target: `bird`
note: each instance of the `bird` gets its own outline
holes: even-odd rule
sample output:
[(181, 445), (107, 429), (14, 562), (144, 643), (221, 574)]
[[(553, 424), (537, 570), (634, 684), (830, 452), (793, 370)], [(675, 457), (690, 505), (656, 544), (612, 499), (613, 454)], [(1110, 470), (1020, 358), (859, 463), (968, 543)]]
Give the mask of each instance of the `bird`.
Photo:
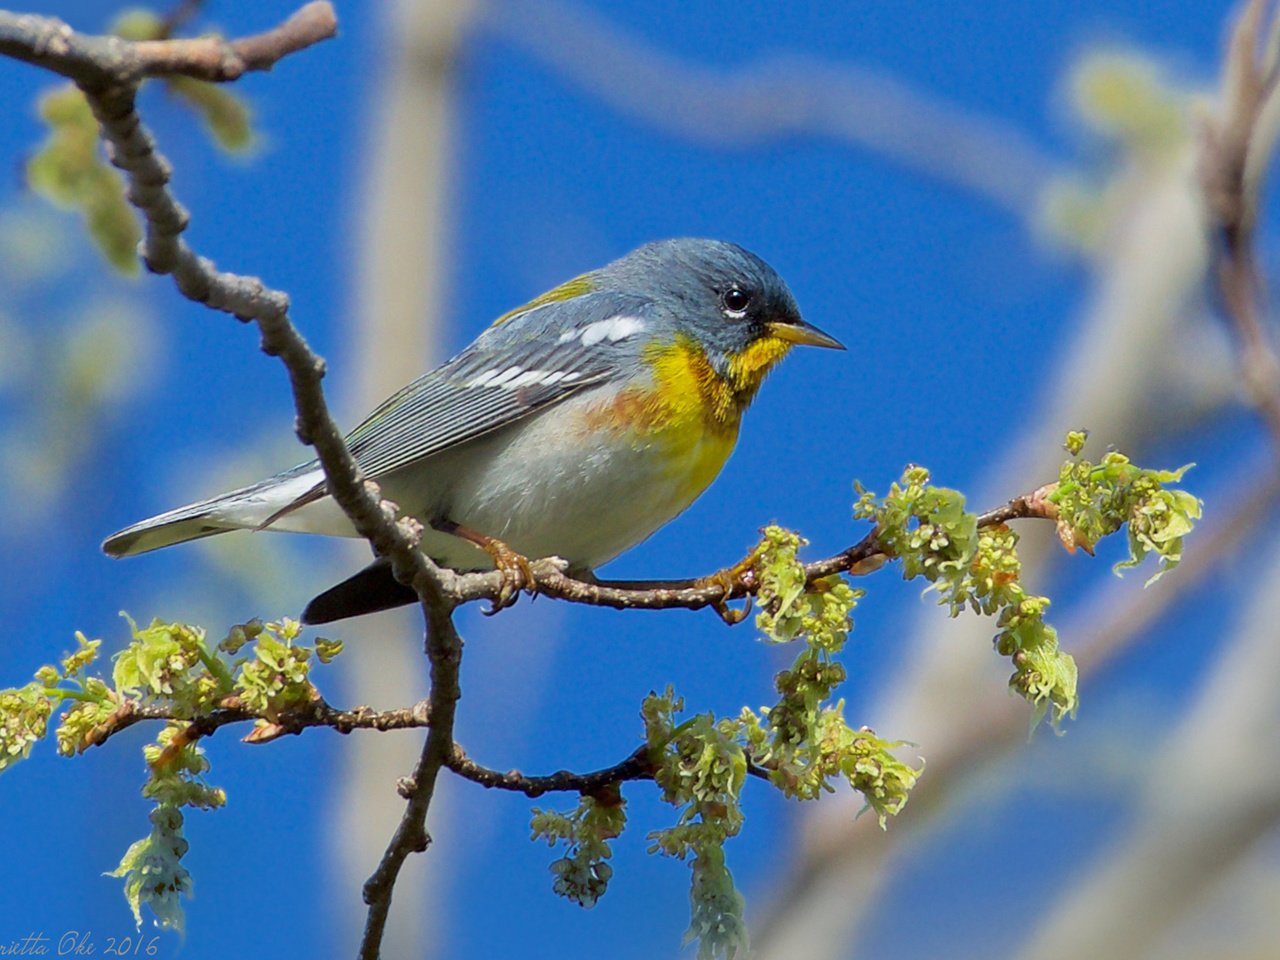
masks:
[[(420, 546), (435, 562), (459, 571), (506, 569), (529, 558), (558, 556), (582, 577), (643, 541), (690, 506), (720, 472), (735, 446), (743, 413), (772, 369), (797, 344), (845, 350), (838, 340), (805, 321), (787, 284), (764, 260), (735, 243), (699, 237), (650, 241), (602, 268), (577, 276), (498, 318), (464, 350), (386, 399), (345, 438), (365, 478), (376, 481), (384, 497), (424, 524)], [(110, 557), (126, 557), (233, 530), (276, 530), (352, 537), (358, 535), (328, 491), (319, 462), (312, 459), (259, 482), (143, 520), (112, 534), (101, 546)], [(418, 601), (414, 590), (396, 581), (386, 560), (379, 559), (313, 599), (300, 617), (303, 623), (322, 624)]]

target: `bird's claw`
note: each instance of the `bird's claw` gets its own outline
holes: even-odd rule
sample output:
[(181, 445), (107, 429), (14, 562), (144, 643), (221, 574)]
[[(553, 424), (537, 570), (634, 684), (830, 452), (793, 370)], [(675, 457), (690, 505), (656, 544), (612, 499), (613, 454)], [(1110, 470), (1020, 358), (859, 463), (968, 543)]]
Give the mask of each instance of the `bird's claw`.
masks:
[(483, 612), (490, 617), (515, 603), (521, 591), (533, 595), (536, 591), (536, 582), (530, 561), (501, 541), (490, 538), (482, 547), (491, 558), (502, 579), (498, 595), (493, 599), (490, 608)]
[(722, 594), (712, 602), (713, 608), (725, 623), (732, 626), (742, 622), (749, 614), (752, 608), (752, 599), (749, 593), (745, 598), (745, 605), (740, 609), (731, 608), (727, 602), (735, 590), (742, 585), (744, 575), (753, 570), (759, 555), (758, 547), (741, 560), (731, 566), (696, 580), (695, 587), (718, 587)]

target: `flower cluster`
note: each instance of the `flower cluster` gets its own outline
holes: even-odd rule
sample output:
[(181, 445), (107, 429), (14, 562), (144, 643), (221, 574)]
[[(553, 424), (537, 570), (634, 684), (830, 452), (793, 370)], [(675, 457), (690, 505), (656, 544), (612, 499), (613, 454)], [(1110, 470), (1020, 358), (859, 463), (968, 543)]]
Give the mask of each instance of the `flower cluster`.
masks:
[(66, 704), (55, 731), (59, 754), (78, 754), (142, 717), (165, 721), (155, 740), (143, 748), (148, 774), (142, 795), (155, 804), (149, 835), (131, 846), (112, 875), (123, 879), (126, 897), (138, 923), (145, 903), (163, 926), (181, 927), (180, 896), (189, 895), (191, 881), (180, 861), (188, 846), (182, 836), (183, 808), (212, 809), (225, 805), (225, 791), (206, 782), (209, 762), (199, 746), (200, 724), (229, 711), (255, 718), (259, 729), (267, 729), (282, 712), (308, 703), (318, 696), (308, 677), (313, 654), (325, 663), (339, 652), (342, 645), (319, 639), (314, 649), (297, 643), (301, 625), (288, 619), (278, 623), (251, 622), (234, 626), (220, 643), (210, 644), (202, 628), (156, 620), (142, 628), (128, 617), (132, 640), (114, 658), (111, 681), (87, 673), (97, 660), (102, 642), (77, 634), (78, 647), (57, 665), (43, 665), (25, 687), (0, 691), (0, 771), (28, 755), (34, 743), (45, 736), (53, 711)]

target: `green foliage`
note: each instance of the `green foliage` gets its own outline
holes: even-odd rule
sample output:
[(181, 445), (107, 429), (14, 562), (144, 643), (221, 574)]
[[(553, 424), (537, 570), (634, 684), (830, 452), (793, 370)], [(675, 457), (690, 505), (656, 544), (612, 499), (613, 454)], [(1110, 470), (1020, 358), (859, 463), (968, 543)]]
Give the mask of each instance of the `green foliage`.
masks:
[(344, 641), (318, 637), (315, 641), (315, 652), (318, 660), (323, 664), (329, 664), (344, 650)]
[(143, 8), (133, 8), (124, 11), (117, 16), (108, 28), (108, 33), (130, 41), (146, 41), (164, 38), (166, 31), (164, 19), (151, 10)]
[(51, 709), (61, 702), (70, 702), (70, 708), (61, 715), (55, 734), (58, 753), (63, 756), (71, 756), (84, 750), (93, 739), (95, 733), (114, 712), (119, 701), (101, 677), (87, 675), (88, 668), (96, 663), (102, 640), (88, 640), (83, 633), (76, 632), (78, 650), (62, 658), (61, 670), (47, 665), (37, 672), (35, 677), (45, 685), (44, 693)]
[[(95, 243), (111, 265), (121, 273), (137, 274), (139, 262), (136, 251), (142, 234), (137, 220), (126, 199), (121, 177), (107, 162), (98, 145), (99, 129), (84, 95), (72, 83), (48, 90), (39, 100), (38, 112), (50, 132), (45, 142), (27, 163), (27, 180), (31, 187), (55, 203), (80, 212)], [(196, 115), (212, 140), (227, 152), (245, 152), (255, 144), (251, 113), (244, 99), (224, 86), (188, 77), (170, 77), (157, 82)], [(132, 10), (118, 18), (110, 32), (131, 40), (152, 40), (164, 37), (164, 20), (148, 10)]]
[(1000, 631), (995, 638), (996, 649), (1016, 666), (1009, 686), (1032, 703), (1036, 722), (1049, 712), (1055, 729), (1063, 718), (1074, 713), (1077, 705), (1076, 670), (1073, 658), (1059, 650), (1056, 631), (1043, 620), (1048, 598), (1030, 595), (1019, 582), (1020, 562), (1016, 554), (1017, 534), (1003, 525), (979, 529), (976, 515), (966, 511), (964, 496), (956, 491), (930, 485), (928, 470), (912, 465), (881, 501), (863, 490), (854, 510), (857, 516), (875, 521), (878, 541), (888, 554), (901, 560), (905, 579), (927, 579), (953, 618), (967, 608), (995, 618)]
[(1172, 84), (1163, 66), (1137, 50), (1087, 50), (1072, 67), (1068, 81), (1068, 103), (1081, 126), (1106, 148), (1092, 153), (1086, 169), (1054, 175), (1044, 191), (1039, 218), (1050, 238), (1084, 255), (1105, 254), (1119, 224), (1131, 218), (1133, 183), (1155, 177), (1186, 161), (1188, 150), (1195, 146), (1200, 130), (1194, 96)]
[[(82, 479), (132, 401), (152, 384), (151, 361), (163, 344), (141, 290), (111, 272), (84, 268), (82, 252), (91, 242), (83, 230), (43, 202), (30, 197), (15, 205), (0, 206), (0, 405), (6, 412), (0, 419), (0, 504), (4, 504), (0, 540), (23, 543), (75, 505), (65, 500), (71, 486)], [(6, 311), (39, 310), (40, 323), (21, 325)]]
[(625, 802), (615, 785), (595, 796), (583, 795), (576, 810), (566, 814), (534, 808), (531, 822), (532, 840), (545, 839), (550, 847), (560, 843), (567, 845), (565, 855), (551, 864), (550, 869), (555, 876), (553, 891), (586, 908), (591, 908), (605, 891), (613, 871), (607, 861), (613, 854), (608, 842), (621, 834), (626, 822)]
[[(867, 728), (852, 729), (843, 717), (844, 701), (830, 703), (830, 694), (847, 674), (836, 660), (851, 630), (851, 614), (861, 594), (837, 576), (808, 583), (797, 553), (803, 541), (794, 534), (770, 526), (754, 556), (759, 585), (757, 625), (768, 642), (802, 644), (794, 664), (775, 678), (778, 699), (774, 705), (721, 719), (708, 712), (679, 720), (684, 704), (671, 690), (645, 698), (642, 711), (653, 776), (664, 800), (680, 810), (675, 825), (649, 833), (650, 851), (688, 862), (691, 870), (691, 920), (686, 939), (699, 941), (698, 958), (745, 956), (749, 946), (743, 902), (726, 864), (724, 843), (740, 831), (744, 821), (740, 795), (749, 772), (768, 781), (791, 797), (814, 800), (842, 780), (860, 793), (882, 823), (901, 810), (920, 773), (891, 754), (902, 743), (882, 740)], [(581, 842), (571, 819), (535, 810), (534, 835), (570, 843)]]
[[(844, 718), (845, 701), (832, 698), (847, 674), (839, 658), (852, 627), (852, 613), (863, 593), (838, 576), (810, 580), (797, 554), (805, 542), (794, 533), (770, 526), (753, 555), (759, 611), (755, 623), (767, 643), (799, 645), (795, 661), (775, 677), (776, 703), (725, 719), (706, 713), (679, 720), (684, 704), (671, 689), (646, 697), (642, 711), (653, 777), (665, 800), (680, 810), (675, 825), (650, 833), (651, 851), (689, 862), (692, 874), (689, 938), (699, 941), (698, 960), (744, 955), (749, 948), (741, 898), (725, 863), (724, 843), (742, 828), (741, 790), (749, 773), (766, 780), (789, 797), (812, 801), (842, 782), (859, 792), (882, 826), (904, 807), (922, 771), (893, 755), (905, 742), (882, 739), (868, 728), (854, 728)], [(967, 609), (996, 619), (995, 649), (1015, 664), (1010, 686), (1032, 703), (1034, 722), (1049, 714), (1055, 727), (1077, 708), (1076, 666), (1059, 648), (1056, 632), (1043, 618), (1050, 601), (1023, 588), (1016, 532), (1002, 524), (981, 526), (958, 491), (932, 485), (927, 469), (911, 466), (883, 499), (861, 490), (854, 515), (874, 521), (878, 549), (901, 562), (905, 578), (924, 578), (953, 617)], [(1130, 558), (1118, 566), (1133, 566), (1149, 553), (1159, 554), (1163, 571), (1178, 563), (1182, 539), (1200, 513), (1199, 501), (1184, 491), (1168, 489), (1185, 472), (1140, 470), (1119, 454), (1109, 454), (1096, 466), (1080, 458), (1086, 435), (1074, 432), (1065, 439), (1071, 458), (1052, 491), (1043, 491), (1030, 508), (1057, 520), (1067, 546), (1086, 545), (1129, 524)], [(608, 844), (624, 826), (619, 802), (604, 809), (589, 796), (570, 815), (534, 810), (533, 836), (568, 845), (568, 854), (553, 865), (556, 892), (589, 906), (603, 893), (608, 879)]]
[(759, 582), (757, 626), (768, 641), (779, 643), (800, 640), (804, 644), (791, 667), (774, 678), (779, 701), (757, 714), (745, 709), (738, 719), (754, 765), (768, 772), (768, 779), (787, 795), (808, 801), (833, 790), (832, 780), (840, 779), (859, 792), (884, 827), (887, 817), (901, 811), (920, 773), (891, 755), (901, 742), (880, 740), (869, 728), (852, 729), (843, 716), (844, 701), (829, 702), (833, 691), (847, 677), (845, 667), (834, 659), (840, 654), (852, 628), (852, 613), (864, 591), (852, 589), (840, 576), (816, 580), (804, 587), (805, 571), (796, 554), (805, 542), (793, 533), (772, 527), (765, 529), (756, 569)]
[(268, 624), (256, 634), (255, 656), (243, 662), (237, 686), (237, 693), (242, 703), (252, 711), (273, 720), (283, 711), (300, 706), (313, 698), (315, 692), (308, 679), (312, 649), (294, 644), (302, 626), (296, 621), (286, 619), (280, 624)]
[[(700, 960), (722, 955), (731, 958), (747, 952), (748, 940), (743, 913), (744, 903), (725, 864), (723, 846), (726, 839), (738, 833), (744, 820), (738, 799), (749, 767), (738, 719), (717, 720), (710, 714), (697, 715), (677, 725), (675, 715), (684, 707), (669, 688), (664, 695), (650, 694), (642, 707), (654, 778), (666, 801), (682, 809), (676, 825), (650, 833), (650, 850), (691, 863), (691, 924), (685, 940), (698, 939)], [(592, 906), (605, 890), (613, 871), (605, 861), (612, 855), (608, 842), (620, 834), (625, 824), (624, 805), (617, 784), (592, 796), (583, 796), (576, 810), (566, 814), (534, 809), (532, 823), (533, 838), (567, 845), (566, 855), (552, 864), (555, 892), (585, 906)]]
[(182, 833), (183, 814), (174, 806), (160, 805), (150, 815), (152, 828), (148, 836), (134, 842), (128, 849), (117, 868), (105, 875), (123, 879), (125, 896), (139, 929), (142, 923), (141, 907), (144, 903), (154, 914), (160, 927), (182, 930), (184, 919), (180, 897), (191, 897), (193, 884), (189, 873), (179, 862), (189, 847)]
[(154, 620), (147, 628), (140, 628), (131, 618), (127, 618), (130, 625), (133, 641), (114, 658), (113, 679), (116, 690), (125, 695), (141, 696), (144, 701), (162, 699), (174, 706), (179, 716), (193, 716), (214, 706), (220, 697), (230, 692), (229, 675), (225, 667), (214, 660), (206, 646), (204, 630), (196, 627)]
[(57, 732), (59, 752), (68, 754), (75, 751), (64, 748), (64, 726), (68, 716), (73, 715), (72, 722), (77, 724), (85, 708), (97, 707), (106, 702), (108, 688), (99, 680), (83, 677), (84, 670), (95, 661), (101, 641), (90, 641), (77, 632), (78, 650), (65, 655), (59, 667), (47, 664), (36, 670), (34, 681), (22, 687), (0, 691), (0, 771), (27, 757), (34, 743), (46, 735), (49, 719), (55, 708), (65, 700), (72, 700), (74, 705), (69, 714), (65, 714)]
[(698, 960), (721, 956), (732, 958), (747, 952), (749, 944), (744, 915), (744, 902), (725, 863), (723, 842), (738, 833), (744, 820), (739, 797), (748, 769), (747, 753), (740, 734), (738, 719), (717, 720), (712, 714), (699, 714), (676, 726), (674, 715), (684, 707), (669, 687), (664, 695), (650, 694), (642, 706), (655, 781), (667, 802), (682, 809), (675, 826), (649, 833), (650, 851), (690, 862), (691, 872), (691, 920), (685, 941), (699, 940)]
[[(70, 756), (99, 743), (140, 716), (166, 720), (154, 741), (143, 748), (148, 775), (141, 794), (154, 803), (151, 834), (133, 844), (111, 876), (123, 877), (126, 897), (139, 924), (144, 903), (162, 926), (180, 928), (183, 920), (179, 897), (190, 893), (191, 879), (179, 862), (188, 847), (182, 836), (182, 808), (215, 809), (226, 804), (225, 791), (206, 782), (210, 762), (199, 746), (199, 720), (233, 708), (257, 717), (258, 729), (268, 728), (287, 709), (303, 706), (318, 696), (308, 677), (313, 650), (297, 643), (301, 625), (291, 620), (265, 624), (257, 620), (234, 626), (218, 644), (210, 644), (202, 628), (157, 620), (142, 628), (127, 616), (132, 640), (114, 658), (111, 681), (87, 673), (98, 659), (101, 642), (77, 633), (77, 649), (64, 656), (59, 665), (42, 666), (27, 686), (0, 691), (0, 771), (28, 755), (33, 744), (46, 735), (49, 718), (58, 706), (69, 703), (55, 730), (59, 754)], [(317, 640), (317, 656), (326, 663), (341, 651), (341, 643)]]
[(1056, 509), (1059, 535), (1069, 552), (1079, 547), (1090, 553), (1097, 540), (1113, 533), (1127, 522), (1129, 557), (1114, 566), (1116, 574), (1137, 566), (1151, 553), (1159, 557), (1159, 569), (1148, 581), (1148, 585), (1181, 562), (1182, 540), (1190, 532), (1202, 513), (1202, 501), (1184, 490), (1170, 489), (1166, 484), (1179, 483), (1191, 464), (1172, 471), (1137, 468), (1122, 453), (1108, 452), (1097, 465), (1085, 459), (1075, 459), (1063, 465), (1058, 485), (1046, 498)]
[(190, 734), (188, 724), (172, 722), (162, 728), (155, 742), (143, 747), (149, 775), (141, 793), (157, 805), (150, 815), (151, 833), (131, 845), (115, 870), (106, 875), (124, 879), (124, 894), (139, 928), (142, 923), (142, 905), (149, 907), (161, 927), (181, 930), (184, 920), (180, 896), (191, 897), (192, 881), (189, 873), (180, 861), (189, 847), (182, 832), (184, 820), (181, 808), (214, 809), (225, 806), (226, 792), (204, 781), (210, 763)]
[(142, 790), (143, 797), (153, 800), (160, 806), (174, 807), (189, 806), (199, 809), (217, 809), (226, 804), (225, 790), (207, 785), (203, 777), (209, 771), (209, 762), (184, 723), (170, 723), (163, 727), (154, 742), (145, 746), (143, 751), (148, 767), (149, 777)]
[(45, 685), (38, 680), (21, 687), (0, 691), (0, 772), (28, 756), (34, 743), (44, 737), (47, 731), (47, 723), (53, 708), (45, 692)]
[(885, 552), (901, 561), (905, 579), (922, 577), (932, 582), (945, 581), (962, 576), (970, 561), (976, 546), (978, 531), (976, 515), (966, 512), (964, 495), (953, 489), (931, 486), (929, 470), (915, 465), (908, 467), (882, 500), (858, 486), (859, 499), (854, 506), (855, 517), (874, 521), (879, 544)]
[[(683, 717), (684, 704), (671, 688), (646, 698), (641, 708), (649, 771), (664, 800), (678, 810), (674, 824), (649, 833), (650, 851), (688, 863), (691, 871), (691, 918), (686, 940), (698, 940), (698, 959), (744, 957), (749, 948), (743, 901), (726, 863), (725, 843), (743, 827), (742, 791), (749, 776), (767, 782), (788, 797), (810, 801), (846, 785), (859, 793), (882, 827), (904, 808), (922, 771), (894, 755), (905, 743), (848, 724), (837, 690), (848, 674), (840, 659), (862, 594), (838, 575), (811, 579), (798, 555), (805, 541), (789, 531), (769, 526), (752, 556), (759, 634), (769, 644), (793, 644), (797, 652), (790, 666), (776, 675), (774, 703), (724, 718), (706, 712)], [(299, 643), (301, 626), (287, 620), (236, 624), (215, 644), (196, 626), (155, 621), (143, 628), (130, 620), (131, 640), (115, 657), (110, 681), (89, 674), (102, 645), (77, 634), (77, 649), (39, 670), (25, 687), (0, 691), (0, 770), (25, 757), (46, 731), (54, 708), (68, 704), (55, 730), (60, 754), (77, 754), (142, 716), (166, 721), (155, 741), (144, 748), (148, 775), (142, 794), (155, 804), (150, 835), (131, 846), (116, 871), (136, 919), (145, 904), (166, 927), (182, 925), (181, 896), (190, 892), (191, 879), (184, 867), (183, 808), (214, 809), (226, 803), (225, 792), (206, 781), (209, 765), (199, 739), (220, 716), (254, 716), (258, 727), (245, 739), (256, 742), (279, 735), (278, 721), (319, 697), (309, 679), (312, 662), (332, 660), (343, 645), (320, 638), (312, 648)], [(967, 511), (961, 493), (932, 485), (927, 470), (912, 465), (881, 499), (862, 490), (854, 515), (874, 521), (874, 549), (900, 561), (905, 578), (923, 578), (952, 617), (966, 610), (995, 618), (995, 648), (1015, 665), (1009, 684), (1032, 704), (1035, 721), (1048, 714), (1056, 726), (1076, 709), (1076, 670), (1043, 617), (1050, 601), (1023, 588), (1015, 531)], [(1068, 460), (1056, 483), (1017, 503), (1020, 512), (1054, 520), (1067, 549), (1085, 548), (1128, 524), (1129, 557), (1116, 565), (1119, 573), (1155, 553), (1162, 573), (1179, 563), (1183, 538), (1201, 514), (1198, 499), (1174, 487), (1186, 471), (1144, 470), (1113, 452), (1095, 464), (1081, 457), (1085, 436), (1067, 435)], [(589, 908), (604, 894), (612, 877), (611, 844), (627, 824), (620, 784), (609, 784), (581, 798), (572, 811), (533, 810), (531, 835), (565, 851), (551, 866), (555, 892)]]
[(83, 94), (73, 85), (64, 85), (46, 92), (39, 100), (39, 115), (50, 130), (46, 141), (28, 162), (26, 173), (30, 186), (57, 204), (79, 210), (93, 239), (112, 266), (124, 273), (134, 274), (138, 272), (137, 246), (142, 236), (137, 221), (125, 197), (121, 177), (106, 161), (98, 147), (98, 125)]
[(1160, 65), (1139, 51), (1092, 51), (1075, 64), (1069, 82), (1071, 96), (1076, 113), (1089, 127), (1110, 142), (1122, 144), (1133, 150), (1167, 154), (1185, 143), (1192, 129), (1188, 94), (1172, 87)]
[[(1077, 673), (1073, 658), (1059, 650), (1056, 631), (1043, 620), (1050, 600), (1026, 592), (1020, 581), (1020, 563), (1016, 550), (1018, 535), (1003, 524), (978, 528), (976, 515), (965, 512), (963, 496), (956, 491), (931, 486), (925, 468), (909, 467), (882, 501), (862, 490), (854, 514), (875, 521), (878, 541), (888, 553), (901, 560), (905, 578), (924, 577), (953, 617), (966, 608), (997, 618), (996, 650), (1015, 664), (1009, 686), (1034, 704), (1036, 722), (1048, 713), (1055, 727), (1077, 707)], [(1182, 541), (1202, 512), (1200, 501), (1189, 493), (1165, 486), (1180, 481), (1187, 467), (1174, 471), (1139, 469), (1120, 453), (1108, 453), (1098, 465), (1080, 457), (1086, 435), (1075, 431), (1067, 436), (1066, 447), (1072, 458), (1063, 465), (1057, 485), (1043, 494), (1039, 506), (1045, 515), (1056, 520), (1060, 538), (1070, 552), (1079, 547), (1091, 553), (1095, 542), (1128, 524), (1129, 557), (1116, 565), (1117, 572), (1137, 565), (1150, 553), (1160, 557), (1160, 568), (1148, 584), (1180, 562)]]
[(188, 77), (175, 77), (164, 80), (168, 92), (191, 108), (202, 121), (207, 132), (215, 143), (228, 152), (242, 153), (251, 149), (255, 143), (251, 112), (246, 102), (226, 86)]

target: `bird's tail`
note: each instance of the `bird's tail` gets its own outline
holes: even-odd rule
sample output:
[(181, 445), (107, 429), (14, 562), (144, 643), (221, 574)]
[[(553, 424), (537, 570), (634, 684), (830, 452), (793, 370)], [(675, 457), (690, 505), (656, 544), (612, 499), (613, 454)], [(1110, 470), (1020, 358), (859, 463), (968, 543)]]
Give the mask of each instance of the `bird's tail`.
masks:
[(187, 505), (129, 526), (108, 537), (102, 544), (103, 552), (117, 558), (141, 554), (167, 546), (201, 538), (228, 531), (238, 527), (215, 519), (208, 512), (217, 504), (216, 500)]
[(238, 529), (255, 529), (270, 524), (312, 499), (319, 475), (314, 464), (304, 464), (275, 477), (208, 499), (177, 508), (129, 526), (108, 537), (102, 544), (103, 551), (113, 557), (134, 556), (167, 546)]
[(378, 559), (364, 569), (314, 598), (302, 613), (301, 620), (303, 624), (316, 625), (381, 611), (417, 602), (418, 598), (415, 590), (396, 581), (392, 573), (390, 563), (384, 559)]

